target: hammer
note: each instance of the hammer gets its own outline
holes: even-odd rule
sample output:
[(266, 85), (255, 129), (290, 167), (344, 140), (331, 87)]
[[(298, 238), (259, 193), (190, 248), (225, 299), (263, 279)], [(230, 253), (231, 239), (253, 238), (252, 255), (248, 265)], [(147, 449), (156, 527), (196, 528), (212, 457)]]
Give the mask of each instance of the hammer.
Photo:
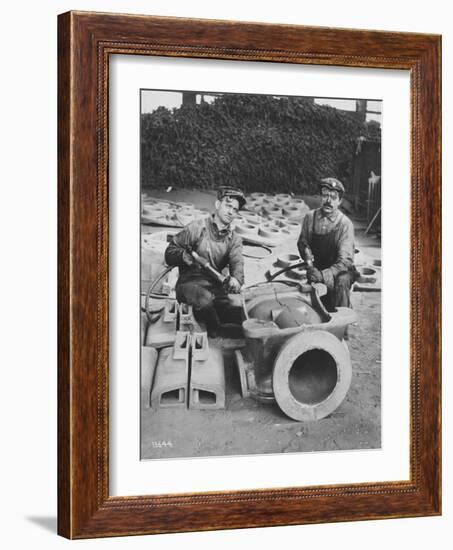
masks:
[(308, 264), (305, 264), (307, 263), (302, 261), (285, 267), (272, 273), (268, 269), (265, 273), (266, 280), (270, 282), (271, 281), (273, 280), (281, 274), (292, 269), (300, 267), (304, 267)]
[(195, 251), (191, 249), (190, 253), (194, 260), (222, 284), (224, 284), (227, 278), (211, 266), (210, 262), (206, 259), (202, 257)]
[(309, 268), (313, 266), (314, 258), (313, 254), (309, 246), (306, 245), (303, 252), (304, 252), (303, 256), (305, 257), (305, 260), (294, 264), (290, 264), (290, 265), (282, 269), (275, 271), (272, 274), (269, 269), (266, 271), (265, 276), (267, 281), (271, 281), (281, 274), (292, 269), (300, 267), (307, 267)]
[[(211, 265), (209, 261), (202, 257), (195, 251), (191, 250), (190, 253), (195, 261), (214, 277), (223, 285), (229, 278), (223, 275), (214, 268)], [(242, 289), (239, 293), (240, 295), (242, 307), (246, 318), (248, 319), (248, 315), (247, 310), (245, 303), (245, 298)]]

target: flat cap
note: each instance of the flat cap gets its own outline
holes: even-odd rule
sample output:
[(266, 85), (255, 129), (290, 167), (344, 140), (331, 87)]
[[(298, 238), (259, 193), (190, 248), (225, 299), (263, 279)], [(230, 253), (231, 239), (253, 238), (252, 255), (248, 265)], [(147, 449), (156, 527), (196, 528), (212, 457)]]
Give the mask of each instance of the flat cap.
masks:
[(325, 187), (331, 190), (332, 190), (336, 191), (342, 195), (345, 193), (345, 189), (343, 185), (338, 179), (330, 177), (321, 180), (320, 185), (321, 188)]
[(234, 198), (238, 200), (240, 210), (245, 205), (246, 201), (244, 194), (240, 189), (230, 186), (222, 186), (218, 188), (218, 192), (217, 196), (219, 201), (226, 197), (230, 197)]

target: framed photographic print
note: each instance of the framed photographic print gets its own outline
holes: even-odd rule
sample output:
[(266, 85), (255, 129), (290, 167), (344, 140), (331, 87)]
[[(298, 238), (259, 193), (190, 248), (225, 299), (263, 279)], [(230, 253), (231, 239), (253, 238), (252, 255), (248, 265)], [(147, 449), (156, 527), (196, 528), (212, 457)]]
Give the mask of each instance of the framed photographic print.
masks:
[(69, 538), (78, 538), (384, 518), (440, 514), (440, 36), (79, 12), (59, 16), (59, 533)]

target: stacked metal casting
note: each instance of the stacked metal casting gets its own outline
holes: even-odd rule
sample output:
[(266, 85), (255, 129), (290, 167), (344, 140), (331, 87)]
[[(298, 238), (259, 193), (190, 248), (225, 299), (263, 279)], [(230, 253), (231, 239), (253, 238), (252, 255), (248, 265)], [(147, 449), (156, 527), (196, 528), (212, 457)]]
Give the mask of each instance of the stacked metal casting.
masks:
[(236, 222), (236, 231), (240, 234), (244, 241), (274, 247), (285, 241), (295, 241), (300, 233), (302, 219), (309, 209), (305, 202), (288, 194), (278, 194), (274, 195), (263, 193), (252, 193), (247, 198), (245, 210), (240, 213)]
[(141, 221), (145, 224), (149, 224), (172, 227), (182, 227), (194, 220), (209, 216), (209, 213), (203, 210), (195, 208), (194, 204), (187, 202), (182, 202), (160, 201), (152, 198), (142, 197), (142, 208)]
[(163, 408), (220, 409), (225, 408), (225, 380), (222, 350), (209, 345), (207, 334), (200, 331), (194, 319), (191, 306), (179, 304), (174, 300), (168, 299), (159, 318), (151, 326), (146, 326), (146, 318), (141, 321), (146, 327), (143, 332), (141, 366), (142, 364), (142, 402), (144, 407)]

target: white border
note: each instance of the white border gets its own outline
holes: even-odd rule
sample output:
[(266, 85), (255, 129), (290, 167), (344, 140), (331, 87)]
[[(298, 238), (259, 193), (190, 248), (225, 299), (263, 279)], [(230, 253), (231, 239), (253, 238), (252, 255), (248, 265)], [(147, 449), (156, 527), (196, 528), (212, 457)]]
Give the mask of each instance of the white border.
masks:
[[(110, 67), (110, 381), (110, 495), (129, 495), (262, 488), (409, 479), (409, 215), (410, 103), (408, 71), (319, 67), (283, 64), (129, 56), (111, 56)], [(383, 292), (382, 407), (382, 451), (352, 451), (196, 459), (139, 461), (139, 315), (137, 306), (139, 291), (139, 88), (184, 89), (265, 94), (378, 98), (383, 99), (383, 265), (393, 267), (383, 270)]]

